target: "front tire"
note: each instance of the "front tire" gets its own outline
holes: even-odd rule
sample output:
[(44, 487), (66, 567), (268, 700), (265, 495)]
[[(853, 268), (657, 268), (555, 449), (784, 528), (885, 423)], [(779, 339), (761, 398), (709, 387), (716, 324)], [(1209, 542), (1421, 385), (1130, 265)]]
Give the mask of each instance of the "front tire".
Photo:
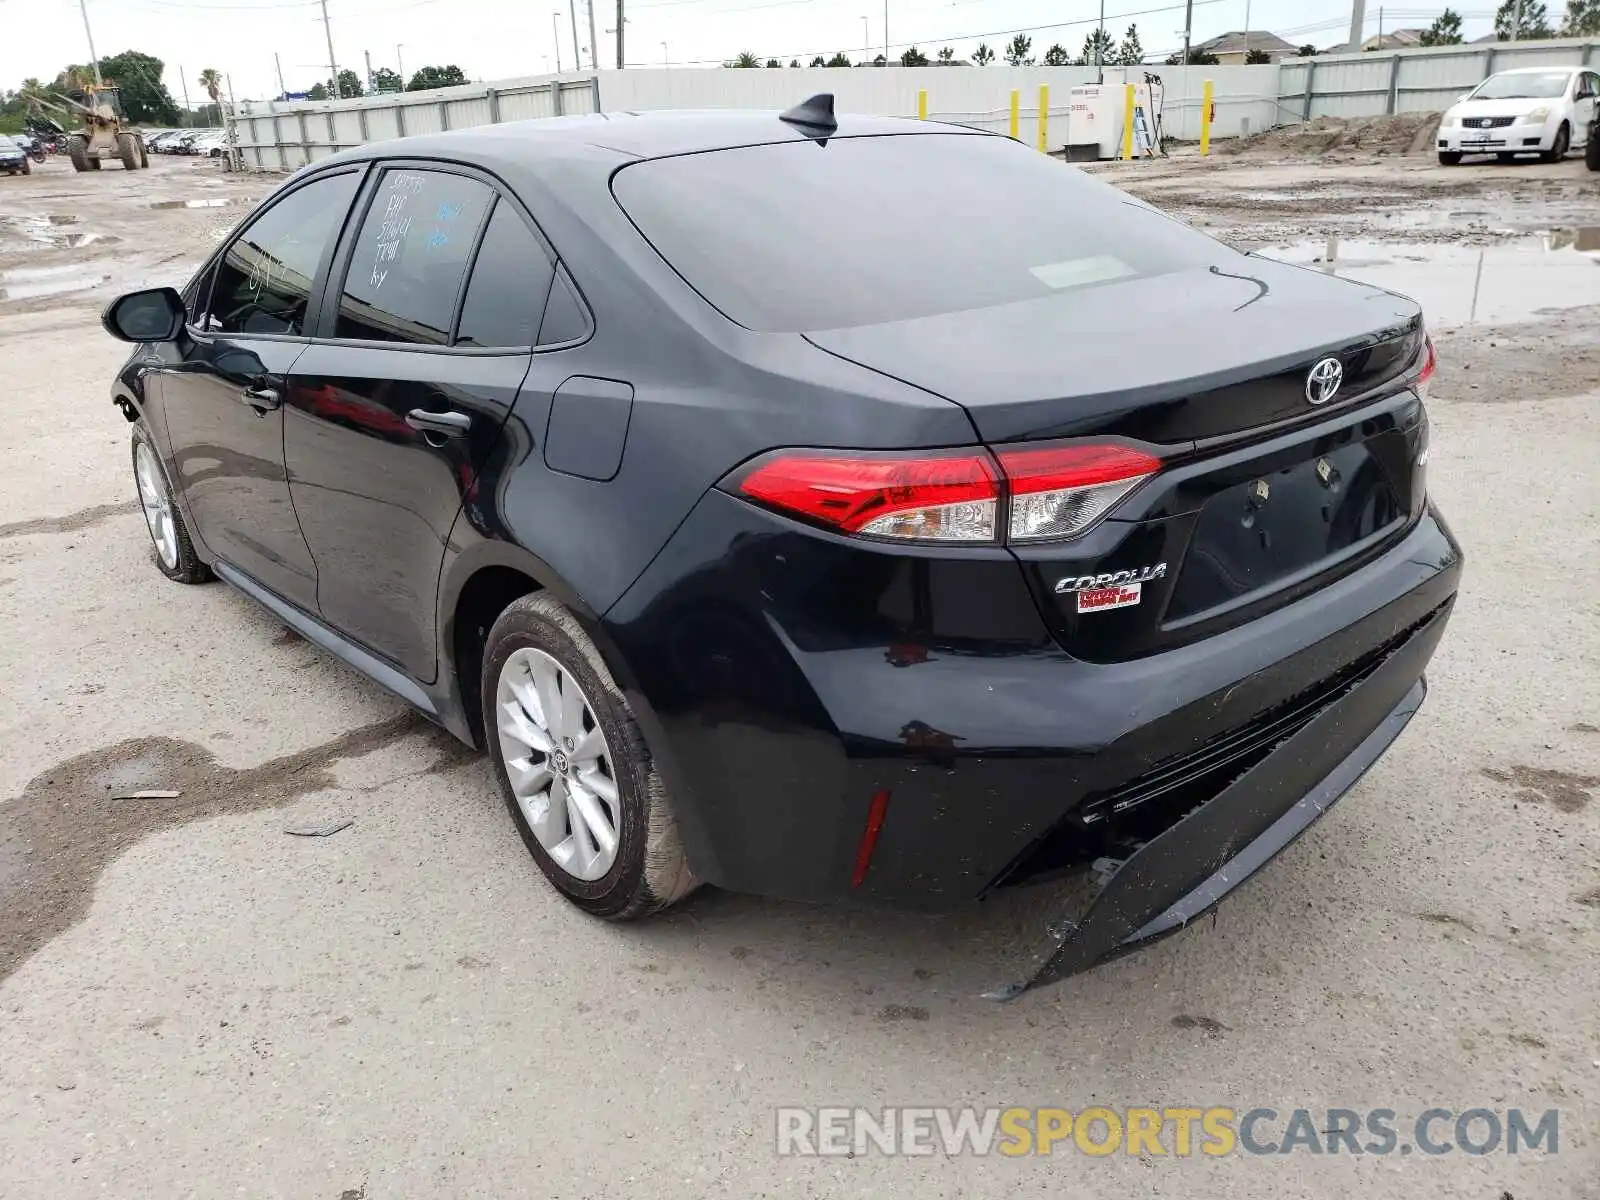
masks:
[(1558, 130), (1551, 149), (1541, 154), (1541, 158), (1548, 163), (1558, 163), (1565, 159), (1570, 147), (1570, 127), (1564, 120)]
[(1463, 153), (1459, 151), (1440, 151), (1438, 154), (1439, 163), (1444, 166), (1459, 166), (1463, 158)]
[(70, 160), (75, 171), (82, 172), (90, 169), (90, 161), (87, 155), (87, 139), (79, 135), (71, 135), (68, 140), (68, 152)]
[(118, 134), (116, 140), (120, 159), (125, 170), (130, 171), (138, 169), (139, 165), (139, 155), (136, 137), (129, 133)]
[(545, 594), (531, 594), (511, 603), (494, 623), (486, 642), (481, 687), (484, 736), (501, 790), (522, 839), (548, 880), (570, 901), (591, 914), (614, 920), (640, 918), (676, 902), (698, 886), (686, 860), (663, 782), (627, 702), (585, 630), (567, 609)]
[(214, 577), (208, 567), (199, 559), (175, 500), (158, 452), (148, 430), (141, 422), (134, 426), (132, 441), (132, 456), (136, 485), (142, 510), (152, 542), (156, 566), (168, 578), (184, 584), (201, 584)]
[(1600, 122), (1590, 124), (1588, 137), (1586, 142), (1584, 159), (1586, 167), (1589, 171), (1600, 172)]

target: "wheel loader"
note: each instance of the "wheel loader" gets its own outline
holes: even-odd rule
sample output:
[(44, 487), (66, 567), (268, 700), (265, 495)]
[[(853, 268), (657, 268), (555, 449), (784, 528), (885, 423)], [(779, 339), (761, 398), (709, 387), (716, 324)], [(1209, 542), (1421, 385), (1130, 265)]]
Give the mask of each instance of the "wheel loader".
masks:
[(56, 93), (70, 107), (69, 111), (81, 121), (81, 128), (70, 133), (68, 139), (68, 153), (75, 171), (99, 170), (103, 161), (119, 160), (127, 171), (148, 167), (148, 152), (140, 133), (124, 128), (119, 87), (110, 83), (86, 85), (80, 99)]

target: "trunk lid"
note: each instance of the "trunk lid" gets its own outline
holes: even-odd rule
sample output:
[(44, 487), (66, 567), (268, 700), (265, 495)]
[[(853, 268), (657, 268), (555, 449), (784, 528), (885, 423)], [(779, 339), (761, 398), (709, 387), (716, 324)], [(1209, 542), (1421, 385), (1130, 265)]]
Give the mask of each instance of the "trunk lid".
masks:
[[(1162, 459), (1162, 469), (1080, 538), (1011, 546), (1047, 621), (1064, 649), (1090, 662), (1124, 660), (1195, 640), (1290, 602), (1368, 561), (1422, 514), (1426, 415), (1408, 381), (1419, 367), (1424, 335), (1418, 306), (1393, 293), (1254, 257), (1240, 257), (1234, 270), (1202, 269), (1142, 278), (1005, 306), (883, 325), (807, 334), (822, 349), (949, 398), (966, 408), (981, 439), (1000, 450), (1019, 441), (1095, 437), (1131, 440)], [(1342, 368), (1342, 386), (1325, 404), (1307, 398), (1311, 367), (1331, 356)]]
[(1336, 354), (1346, 371), (1339, 399), (1347, 401), (1404, 372), (1420, 346), (1421, 311), (1413, 301), (1378, 288), (1253, 256), (1225, 257), (1224, 265), (1135, 278), (1011, 304), (877, 325), (811, 332), (805, 336), (824, 350), (953, 400), (967, 409), (982, 440), (992, 442), (1097, 434), (1121, 435), (1159, 443), (1177, 443), (1229, 435), (1290, 418), (1315, 416), (1306, 400), (1305, 374), (1318, 359)]

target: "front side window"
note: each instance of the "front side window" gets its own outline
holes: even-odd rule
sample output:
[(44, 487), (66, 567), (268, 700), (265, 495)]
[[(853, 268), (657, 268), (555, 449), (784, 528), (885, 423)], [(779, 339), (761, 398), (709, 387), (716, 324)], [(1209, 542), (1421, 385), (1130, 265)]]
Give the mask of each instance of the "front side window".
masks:
[(293, 192), (254, 219), (228, 248), (216, 270), (207, 326), (214, 333), (303, 335), (309, 294), (324, 253), (338, 232), (357, 188), (358, 173), (350, 172), (313, 181)]
[(461, 175), (408, 168), (385, 171), (357, 236), (340, 299), (335, 337), (429, 345), (448, 345), (457, 301), (480, 228), (494, 195), (486, 185)]

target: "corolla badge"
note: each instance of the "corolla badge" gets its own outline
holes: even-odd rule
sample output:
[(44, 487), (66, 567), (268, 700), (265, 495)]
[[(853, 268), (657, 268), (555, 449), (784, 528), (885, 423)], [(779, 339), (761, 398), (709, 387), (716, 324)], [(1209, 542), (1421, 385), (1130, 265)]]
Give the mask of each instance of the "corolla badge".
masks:
[(1306, 398), (1311, 405), (1321, 405), (1333, 399), (1342, 384), (1343, 366), (1336, 357), (1328, 357), (1318, 361), (1308, 374), (1305, 386)]
[(1167, 572), (1167, 563), (1160, 562), (1144, 568), (1092, 575), (1065, 577), (1057, 581), (1054, 589), (1057, 594), (1092, 591), (1138, 584), (1163, 578)]

